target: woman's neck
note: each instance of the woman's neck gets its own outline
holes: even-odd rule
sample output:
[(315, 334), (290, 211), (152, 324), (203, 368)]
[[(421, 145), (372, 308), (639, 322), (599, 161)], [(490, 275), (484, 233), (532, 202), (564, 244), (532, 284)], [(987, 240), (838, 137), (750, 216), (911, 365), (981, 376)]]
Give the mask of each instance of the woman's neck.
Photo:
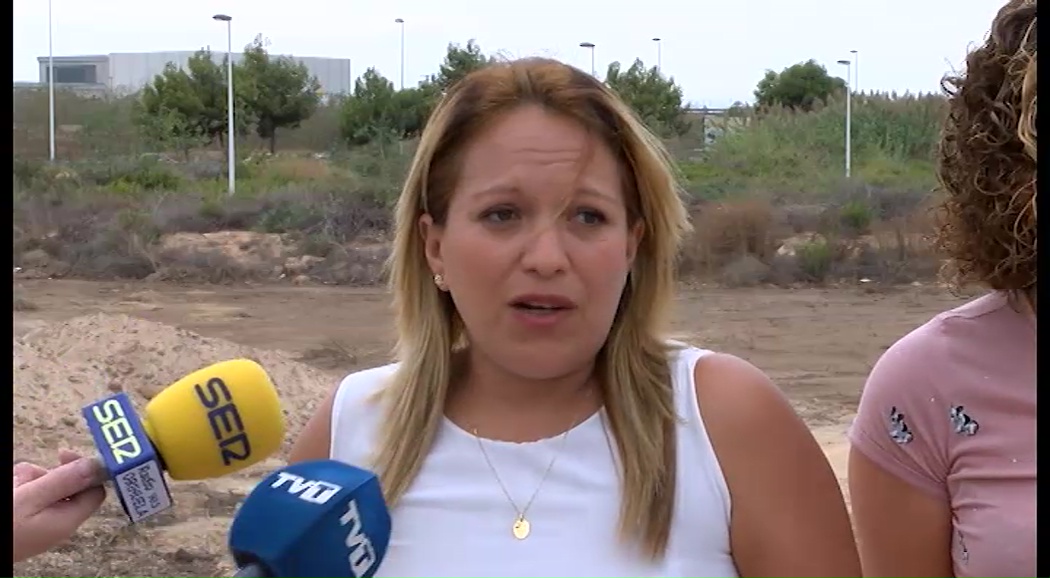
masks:
[(453, 382), (446, 405), (446, 416), (468, 432), (476, 429), (481, 437), (511, 441), (529, 441), (554, 436), (575, 426), (601, 407), (601, 395), (591, 365), (565, 375), (549, 379), (536, 380), (510, 374), (482, 356), (463, 352), (466, 356), (454, 364)]

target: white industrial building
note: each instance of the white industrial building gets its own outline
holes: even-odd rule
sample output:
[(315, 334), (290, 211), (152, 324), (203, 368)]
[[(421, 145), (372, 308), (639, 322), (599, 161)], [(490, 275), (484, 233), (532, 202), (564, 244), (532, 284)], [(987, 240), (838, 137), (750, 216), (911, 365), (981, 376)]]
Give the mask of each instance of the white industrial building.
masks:
[[(166, 52), (131, 53), (113, 53), (106, 55), (53, 56), (55, 88), (70, 89), (82, 94), (105, 95), (125, 95), (134, 93), (153, 81), (154, 77), (162, 72), (169, 61), (184, 69), (195, 51), (172, 51)], [(353, 79), (350, 59), (317, 57), (292, 57), (298, 61), (304, 63), (312, 75), (316, 76), (325, 95), (352, 93)], [(46, 85), (48, 81), (48, 56), (38, 57), (40, 84)], [(212, 59), (221, 64), (227, 54), (223, 51), (212, 51)], [(236, 65), (243, 57), (243, 53), (233, 53), (233, 60)]]

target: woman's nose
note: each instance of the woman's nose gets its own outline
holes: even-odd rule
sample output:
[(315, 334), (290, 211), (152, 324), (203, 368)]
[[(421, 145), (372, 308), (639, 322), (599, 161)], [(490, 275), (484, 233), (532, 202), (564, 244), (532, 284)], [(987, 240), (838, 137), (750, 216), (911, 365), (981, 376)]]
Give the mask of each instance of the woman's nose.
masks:
[(522, 257), (522, 264), (526, 270), (545, 277), (552, 276), (565, 272), (570, 264), (564, 241), (563, 231), (557, 220), (552, 220), (535, 228), (525, 241)]

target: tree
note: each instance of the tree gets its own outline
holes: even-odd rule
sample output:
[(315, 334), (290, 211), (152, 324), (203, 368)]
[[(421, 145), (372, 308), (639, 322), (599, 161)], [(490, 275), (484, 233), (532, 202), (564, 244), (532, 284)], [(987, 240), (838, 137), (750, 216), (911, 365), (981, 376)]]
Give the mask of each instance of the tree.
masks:
[(363, 145), (377, 140), (383, 142), (388, 141), (401, 135), (404, 130), (404, 116), (397, 106), (397, 93), (392, 82), (377, 72), (375, 68), (369, 68), (355, 81), (353, 94), (343, 102), (341, 113), (341, 134), (349, 145)]
[(207, 142), (207, 136), (201, 125), (200, 119), (204, 117), (204, 105), (196, 90), (193, 79), (189, 74), (172, 63), (168, 63), (162, 73), (156, 76), (153, 82), (142, 89), (138, 105), (135, 110), (135, 122), (144, 137), (151, 142), (163, 148), (174, 147), (186, 154), (196, 144)]
[(445, 91), (468, 74), (489, 64), (493, 60), (484, 55), (474, 40), (469, 40), (465, 47), (450, 43), (444, 60), (436, 73), (414, 87), (398, 91), (390, 81), (381, 75), (373, 68), (368, 69), (355, 83), (353, 93), (341, 105), (341, 134), (348, 144), (358, 146), (378, 141), (382, 144), (392, 139), (405, 139), (419, 137), (433, 109)]
[(259, 136), (268, 140), (270, 153), (275, 153), (277, 130), (281, 128), (296, 128), (316, 111), (320, 101), (320, 85), (316, 77), (312, 76), (305, 64), (288, 57), (272, 58), (266, 50), (264, 41), (261, 35), (245, 48), (244, 59), (241, 65), (247, 85), (244, 92), (246, 105), (256, 123), (256, 131)]
[(665, 137), (683, 135), (689, 128), (689, 124), (684, 117), (685, 109), (682, 101), (683, 93), (681, 87), (677, 86), (673, 78), (665, 78), (656, 66), (648, 69), (639, 58), (624, 72), (619, 62), (614, 62), (609, 65), (605, 83), (620, 96), (653, 131)]
[[(228, 94), (226, 77), (228, 55), (223, 58), (221, 63), (216, 63), (209, 50), (199, 50), (186, 64), (192, 84), (202, 106), (199, 122), (201, 128), (211, 141), (224, 145), (228, 130), (227, 106)], [(234, 84), (234, 115), (235, 129), (239, 135), (246, 135), (254, 122), (245, 99), (246, 88), (250, 85), (242, 67), (234, 64), (233, 68)]]
[(175, 150), (181, 152), (188, 162), (190, 153), (193, 149), (208, 144), (208, 138), (194, 127), (185, 115), (176, 110), (164, 108), (150, 112), (140, 103), (135, 107), (134, 118), (141, 135), (151, 144), (159, 150)]
[(448, 46), (446, 56), (439, 68), (438, 73), (429, 80), (439, 88), (441, 93), (447, 91), (450, 87), (473, 71), (480, 69), (491, 63), (493, 59), (484, 55), (475, 40), (470, 39), (464, 48), (452, 42)]
[[(228, 126), (227, 113), (227, 90), (225, 57), (222, 64), (216, 63), (208, 50), (200, 50), (190, 58), (185, 69), (181, 69), (173, 63), (169, 63), (161, 74), (156, 76), (153, 82), (145, 87), (140, 94), (140, 106), (137, 123), (144, 132), (152, 135), (154, 141), (159, 143), (157, 131), (166, 126), (178, 132), (171, 137), (180, 142), (193, 142), (200, 138), (203, 142), (224, 144)], [(235, 130), (243, 136), (254, 122), (246, 106), (244, 95), (246, 80), (242, 67), (234, 65), (234, 96)], [(150, 116), (165, 118), (164, 122), (154, 122)]]
[(441, 95), (435, 84), (428, 82), (422, 82), (419, 86), (395, 92), (393, 105), (398, 118), (398, 131), (401, 138), (410, 139), (421, 135), (429, 116)]
[(825, 103), (835, 93), (845, 89), (845, 81), (840, 78), (830, 76), (824, 66), (811, 59), (805, 62), (796, 64), (782, 70), (779, 74), (771, 70), (766, 71), (764, 78), (760, 80), (754, 93), (758, 108), (767, 108), (773, 106), (780, 106), (803, 111), (810, 111), (818, 103)]

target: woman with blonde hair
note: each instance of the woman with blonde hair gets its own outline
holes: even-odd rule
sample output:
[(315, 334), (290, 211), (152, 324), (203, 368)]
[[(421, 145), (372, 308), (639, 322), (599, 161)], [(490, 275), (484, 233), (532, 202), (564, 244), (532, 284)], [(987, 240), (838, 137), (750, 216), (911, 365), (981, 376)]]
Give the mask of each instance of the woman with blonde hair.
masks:
[(554, 60), (528, 59), (493, 65), (468, 76), (445, 94), (426, 127), (397, 207), (391, 279), (398, 329), (397, 363), (349, 374), (327, 399), (298, 438), (291, 460), (331, 458), (377, 470), (393, 513), (393, 534), (381, 576), (857, 576), (860, 569), (847, 512), (833, 472), (811, 434), (767, 376), (742, 359), (669, 341), (664, 336), (674, 293), (676, 252), (690, 224), (664, 149), (611, 90), (590, 75)]
[(945, 79), (949, 108), (939, 150), (939, 177), (944, 189), (943, 220), (937, 240), (949, 258), (946, 269), (955, 285), (974, 282), (987, 288), (985, 295), (936, 316), (898, 341), (883, 354), (869, 376), (850, 437), (849, 485), (865, 576), (1036, 577), (1036, 289), (1037, 279), (1036, 0), (1011, 0), (998, 12), (986, 42), (967, 56), (965, 74)]

